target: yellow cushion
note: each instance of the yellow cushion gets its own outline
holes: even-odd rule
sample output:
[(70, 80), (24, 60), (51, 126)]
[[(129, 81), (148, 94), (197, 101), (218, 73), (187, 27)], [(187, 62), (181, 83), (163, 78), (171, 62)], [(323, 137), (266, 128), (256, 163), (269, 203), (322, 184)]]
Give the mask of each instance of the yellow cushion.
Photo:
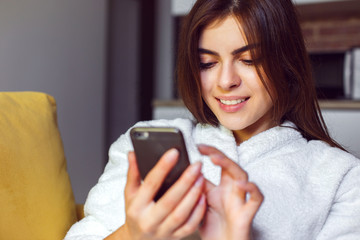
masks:
[(21, 239), (52, 240), (63, 239), (67, 231), (76, 220), (76, 212), (73, 194), (68, 174), (66, 168), (66, 162), (61, 139), (57, 125), (56, 104), (52, 97), (42, 93), (28, 92), (1, 92), (0, 97), (0, 224), (0, 239), (7, 239), (12, 240)]

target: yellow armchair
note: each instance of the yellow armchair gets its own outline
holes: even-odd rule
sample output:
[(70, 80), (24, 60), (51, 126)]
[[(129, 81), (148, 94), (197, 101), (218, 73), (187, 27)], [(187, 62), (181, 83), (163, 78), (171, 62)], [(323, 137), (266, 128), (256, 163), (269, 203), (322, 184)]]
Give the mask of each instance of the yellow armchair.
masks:
[(57, 125), (56, 104), (54, 98), (44, 93), (30, 92), (1, 92), (0, 97), (0, 206), (1, 210), (0, 219), (0, 239), (14, 240), (18, 239), (37, 240), (62, 240), (72, 224), (83, 217), (82, 205), (76, 205), (66, 167), (66, 162), (61, 137)]

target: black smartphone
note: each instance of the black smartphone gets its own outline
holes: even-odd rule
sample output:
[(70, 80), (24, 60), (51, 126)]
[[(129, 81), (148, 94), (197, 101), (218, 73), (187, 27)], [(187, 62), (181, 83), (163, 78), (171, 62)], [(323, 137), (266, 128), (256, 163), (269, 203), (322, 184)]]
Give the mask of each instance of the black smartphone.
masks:
[(136, 127), (131, 129), (130, 134), (136, 157), (141, 178), (144, 179), (148, 173), (155, 165), (164, 153), (171, 148), (176, 148), (179, 152), (179, 158), (177, 163), (166, 178), (154, 199), (156, 201), (162, 196), (181, 175), (183, 172), (190, 164), (184, 140), (183, 135), (179, 129), (171, 127), (172, 128), (156, 127)]

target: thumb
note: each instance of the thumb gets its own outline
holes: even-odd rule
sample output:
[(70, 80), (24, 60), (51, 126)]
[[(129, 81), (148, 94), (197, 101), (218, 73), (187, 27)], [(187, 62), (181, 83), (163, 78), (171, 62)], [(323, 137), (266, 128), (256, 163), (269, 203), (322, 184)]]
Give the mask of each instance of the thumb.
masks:
[(205, 187), (204, 192), (207, 193), (212, 190), (212, 189), (216, 187), (215, 185), (208, 180), (206, 179), (205, 183)]

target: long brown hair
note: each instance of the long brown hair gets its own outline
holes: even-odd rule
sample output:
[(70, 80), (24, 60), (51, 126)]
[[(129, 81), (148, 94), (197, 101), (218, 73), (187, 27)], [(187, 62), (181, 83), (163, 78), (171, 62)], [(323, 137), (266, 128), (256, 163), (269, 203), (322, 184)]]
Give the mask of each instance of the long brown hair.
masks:
[[(255, 65), (258, 73), (274, 104), (273, 115), (274, 121), (279, 124), (287, 120), (293, 122), (304, 137), (308, 140), (322, 140), (333, 146), (344, 149), (330, 137), (319, 107), (310, 64), (296, 12), (291, 0), (198, 0), (184, 20), (180, 36), (177, 63), (177, 78), (179, 92), (186, 106), (198, 122), (219, 125), (218, 120), (203, 100), (201, 94), (198, 46), (200, 36), (205, 27), (216, 21), (220, 21), (230, 15), (237, 18), (242, 27), (249, 44), (257, 44), (257, 48), (251, 51), (252, 57), (256, 60)], [(264, 81), (264, 73), (269, 81)]]

